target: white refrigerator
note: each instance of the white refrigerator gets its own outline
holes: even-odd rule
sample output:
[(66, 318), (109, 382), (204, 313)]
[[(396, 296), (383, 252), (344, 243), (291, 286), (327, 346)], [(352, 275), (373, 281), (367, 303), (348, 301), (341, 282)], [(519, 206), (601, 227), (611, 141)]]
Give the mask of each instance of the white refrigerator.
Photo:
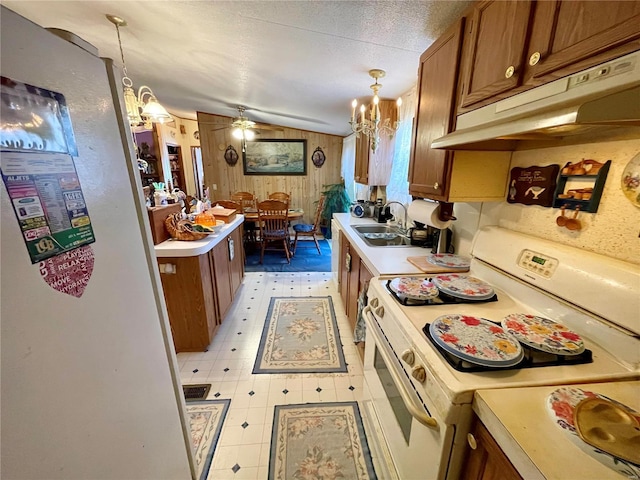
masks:
[(68, 294), (45, 281), (40, 263), (32, 263), (12, 200), (3, 182), (1, 186), (1, 240), (1, 452), (0, 477), (10, 479), (151, 479), (186, 479), (193, 478), (192, 455), (176, 361), (146, 215), (137, 170), (133, 164), (129, 127), (123, 124), (119, 75), (110, 63), (0, 6), (1, 10), (1, 76), (63, 94), (65, 98), (78, 150), (73, 160), (96, 241), (90, 244), (94, 265), (81, 296)]

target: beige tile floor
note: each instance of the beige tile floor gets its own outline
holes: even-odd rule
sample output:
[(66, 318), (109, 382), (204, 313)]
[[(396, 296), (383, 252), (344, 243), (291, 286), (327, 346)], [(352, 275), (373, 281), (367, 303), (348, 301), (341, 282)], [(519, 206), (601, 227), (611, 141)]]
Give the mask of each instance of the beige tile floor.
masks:
[[(247, 273), (235, 302), (206, 352), (178, 354), (182, 384), (211, 383), (208, 399), (229, 398), (231, 403), (214, 456), (208, 480), (240, 479), (267, 479), (274, 405), (315, 402), (362, 401), (363, 376), (362, 363), (358, 355), (340, 297), (330, 273)], [(335, 374), (251, 374), (271, 297), (284, 297), (289, 296), (332, 296), (348, 372)]]

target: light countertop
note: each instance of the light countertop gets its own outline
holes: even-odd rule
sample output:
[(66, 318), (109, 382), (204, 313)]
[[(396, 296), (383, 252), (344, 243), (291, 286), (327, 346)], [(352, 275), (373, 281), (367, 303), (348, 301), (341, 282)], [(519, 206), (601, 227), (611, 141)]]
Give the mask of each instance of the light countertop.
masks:
[[(558, 427), (546, 408), (547, 396), (561, 386), (542, 386), (525, 388), (482, 390), (475, 392), (473, 409), (523, 478), (528, 480), (532, 479), (563, 480), (572, 479), (588, 480), (623, 479), (621, 475), (582, 450), (573, 440), (583, 441), (576, 436), (574, 440), (569, 433)], [(640, 410), (640, 381), (583, 384), (569, 386), (603, 395), (638, 411)]]
[(219, 233), (210, 235), (201, 240), (189, 241), (182, 241), (170, 239), (163, 242), (155, 246), (155, 253), (158, 258), (177, 257), (185, 257), (198, 256), (207, 253), (223, 240), (244, 221), (244, 215), (236, 215), (235, 219), (230, 223), (224, 225)]
[(409, 246), (405, 247), (371, 247), (364, 241), (352, 227), (354, 225), (380, 225), (371, 218), (358, 218), (353, 216), (349, 213), (338, 213), (333, 215), (333, 221), (336, 222), (339, 228), (348, 239), (359, 255), (367, 267), (374, 276), (387, 275), (412, 274), (422, 274), (420, 270), (405, 259), (410, 256), (428, 256), (431, 252), (431, 248), (426, 248)]

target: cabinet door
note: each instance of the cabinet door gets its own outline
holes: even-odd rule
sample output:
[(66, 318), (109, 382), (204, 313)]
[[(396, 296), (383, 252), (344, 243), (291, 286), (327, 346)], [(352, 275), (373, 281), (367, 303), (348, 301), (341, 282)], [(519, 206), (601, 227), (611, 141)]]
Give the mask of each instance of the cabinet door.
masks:
[(228, 242), (224, 239), (221, 243), (214, 247), (211, 251), (215, 281), (219, 322), (221, 323), (229, 308), (232, 302), (233, 298), (231, 287)]
[(228, 237), (229, 255), (231, 258), (231, 252), (233, 249), (233, 259), (230, 259), (230, 268), (231, 290), (233, 297), (241, 284), (244, 273), (244, 257), (242, 228), (242, 224), (232, 232)]
[(352, 332), (355, 327), (357, 319), (359, 287), (359, 277), (361, 260), (355, 249), (351, 248), (350, 250), (351, 258), (351, 269), (349, 273), (348, 299), (347, 313), (351, 326)]
[(522, 480), (522, 478), (501, 449), (481, 421), (476, 417), (469, 439), (473, 444), (466, 459), (461, 478), (472, 480)]
[(161, 280), (171, 328), (174, 345), (177, 353), (192, 351), (202, 351), (211, 343), (217, 326), (217, 319), (209, 259), (208, 254), (195, 257), (165, 258), (157, 258), (159, 265), (173, 265), (172, 273), (161, 273)]
[(409, 191), (411, 195), (445, 201), (448, 189), (447, 181), (451, 152), (444, 150), (435, 150), (430, 147), (432, 141), (453, 131), (456, 87), (464, 21), (463, 18), (435, 42), (421, 57), (419, 71), (418, 109), (413, 130), (411, 157), (409, 168)]
[(368, 136), (363, 134), (359, 134), (359, 137), (356, 137), (355, 160), (354, 179), (357, 183), (368, 184), (368, 179), (369, 159), (370, 149), (369, 147), (370, 141)]
[(483, 100), (517, 87), (522, 82), (525, 51), (532, 10), (532, 1), (510, 1), (488, 0), (480, 2), (474, 7), (472, 20), (467, 27), (467, 36), (466, 40), (470, 43), (465, 60), (464, 77), (462, 90), (461, 107), (468, 107)]
[[(590, 60), (587, 64), (576, 65), (576, 69), (562, 70), (562, 76), (568, 75), (626, 53), (640, 49), (640, 43), (632, 41), (640, 39), (640, 2), (636, 0), (632, 1), (583, 1), (551, 0), (537, 3), (527, 59), (533, 77), (541, 77), (579, 62)], [(606, 51), (612, 51), (610, 56), (601, 56)]]
[(343, 303), (346, 311), (348, 305), (347, 304), (349, 274), (351, 262), (350, 252), (350, 245), (345, 235), (340, 231), (339, 238), (340, 251), (339, 260), (339, 285), (341, 297)]

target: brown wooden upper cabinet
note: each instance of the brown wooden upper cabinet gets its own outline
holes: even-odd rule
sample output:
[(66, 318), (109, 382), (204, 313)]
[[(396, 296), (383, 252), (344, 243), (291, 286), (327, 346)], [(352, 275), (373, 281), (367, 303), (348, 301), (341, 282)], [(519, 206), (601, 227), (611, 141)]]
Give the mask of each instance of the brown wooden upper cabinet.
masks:
[(507, 97), (640, 49), (640, 0), (618, 1), (578, 0), (512, 1), (486, 0), (474, 4), (466, 26), (461, 90), (458, 113), (463, 113), (500, 100)]
[[(559, 76), (565, 76), (636, 50), (640, 49), (640, 42), (630, 43), (640, 38), (640, 1), (583, 1), (551, 0), (536, 2), (535, 12), (527, 56), (527, 67), (531, 76), (537, 79), (564, 69)], [(576, 66), (568, 71), (565, 67)]]
[(454, 126), (454, 118), (459, 59), (461, 48), (464, 19), (461, 19), (424, 52), (420, 59), (418, 85), (418, 108), (414, 123), (409, 171), (409, 190), (411, 195), (445, 200), (448, 190), (448, 179), (453, 152), (442, 150), (435, 150), (430, 147), (432, 141), (452, 131)]
[[(386, 134), (381, 134), (379, 143), (375, 153), (370, 148), (371, 143), (368, 135), (360, 134), (356, 141), (356, 146), (354, 176), (354, 180), (358, 183), (369, 185), (387, 185), (390, 175), (391, 167), (395, 150), (395, 139)], [(398, 119), (398, 108), (395, 101), (381, 99), (379, 103), (380, 115), (382, 119), (389, 119), (391, 127)]]
[(474, 104), (519, 86), (522, 81), (524, 57), (533, 5), (533, 1), (506, 1), (489, 0), (476, 3), (472, 15), (468, 23), (465, 36), (468, 45), (463, 78), (461, 106), (468, 107)]

